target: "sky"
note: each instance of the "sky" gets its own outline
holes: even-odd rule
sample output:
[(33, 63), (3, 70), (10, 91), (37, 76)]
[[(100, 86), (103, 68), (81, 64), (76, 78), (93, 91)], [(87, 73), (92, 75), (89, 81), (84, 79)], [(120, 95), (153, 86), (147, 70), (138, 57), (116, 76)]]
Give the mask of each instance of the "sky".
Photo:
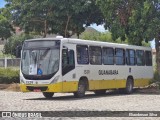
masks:
[(5, 5), (5, 1), (4, 0), (0, 0), (0, 8), (4, 7)]
[[(101, 32), (105, 32), (106, 31), (104, 27), (104, 25), (98, 25), (98, 26), (95, 24), (93, 24), (90, 26), (97, 30)], [(4, 0), (0, 0), (0, 8), (4, 7), (6, 2)], [(151, 47), (155, 49), (155, 41), (153, 41), (155, 40), (151, 41)]]

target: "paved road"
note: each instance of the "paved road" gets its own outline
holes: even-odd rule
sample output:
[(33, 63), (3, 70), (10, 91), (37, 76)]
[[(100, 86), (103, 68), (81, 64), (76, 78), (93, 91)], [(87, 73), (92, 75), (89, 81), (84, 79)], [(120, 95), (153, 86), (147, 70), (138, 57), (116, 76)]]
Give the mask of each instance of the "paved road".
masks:
[(100, 96), (95, 96), (92, 92), (88, 92), (85, 98), (74, 98), (72, 94), (70, 93), (59, 93), (55, 94), (53, 98), (51, 99), (47, 99), (43, 97), (42, 93), (26, 93), (18, 92), (4, 91), (0, 91), (0, 111), (69, 111), (67, 110), (76, 111), (86, 110), (93, 111), (102, 111), (100, 110), (109, 111), (160, 111), (160, 95), (158, 94), (141, 93), (137, 92), (133, 94), (129, 95), (120, 94), (114, 93), (106, 93), (106, 95)]

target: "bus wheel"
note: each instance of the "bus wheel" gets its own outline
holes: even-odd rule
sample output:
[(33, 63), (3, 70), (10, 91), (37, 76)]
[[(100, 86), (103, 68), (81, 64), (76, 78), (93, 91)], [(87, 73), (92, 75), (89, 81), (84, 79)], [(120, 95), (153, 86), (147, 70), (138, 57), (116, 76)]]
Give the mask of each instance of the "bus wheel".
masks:
[(133, 80), (130, 78), (128, 78), (127, 81), (125, 91), (125, 93), (130, 94), (133, 92)]
[(74, 96), (78, 98), (84, 97), (85, 96), (85, 92), (87, 87), (86, 82), (84, 80), (80, 80), (78, 84), (78, 88), (77, 92), (74, 92)]
[(97, 95), (102, 95), (106, 93), (106, 90), (97, 90), (93, 92)]
[(44, 97), (48, 98), (52, 98), (54, 94), (53, 92), (43, 92)]

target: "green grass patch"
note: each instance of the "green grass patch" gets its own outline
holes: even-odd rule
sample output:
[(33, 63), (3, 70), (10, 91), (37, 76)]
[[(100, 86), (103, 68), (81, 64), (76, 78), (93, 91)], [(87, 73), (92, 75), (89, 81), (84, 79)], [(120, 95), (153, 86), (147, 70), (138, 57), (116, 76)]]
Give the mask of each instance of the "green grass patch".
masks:
[(0, 84), (8, 84), (15, 83), (19, 83), (19, 70), (13, 69), (8, 69), (10, 68), (6, 69), (0, 68)]

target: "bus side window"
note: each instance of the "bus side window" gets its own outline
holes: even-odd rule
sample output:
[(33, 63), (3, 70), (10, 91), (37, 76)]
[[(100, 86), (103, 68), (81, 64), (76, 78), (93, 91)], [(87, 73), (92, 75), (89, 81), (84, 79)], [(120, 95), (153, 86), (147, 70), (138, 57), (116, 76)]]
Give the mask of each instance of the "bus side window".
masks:
[(88, 51), (88, 46), (84, 45), (77, 45), (77, 63), (80, 64), (89, 64), (89, 60)]
[(104, 47), (103, 50), (103, 64), (106, 65), (113, 65), (114, 63), (114, 50), (115, 49), (111, 48)]
[(135, 63), (135, 51), (131, 49), (126, 49), (126, 64), (129, 65), (135, 65), (136, 61)]
[(146, 66), (152, 66), (152, 56), (151, 51), (145, 51), (145, 56)]
[(120, 48), (116, 48), (115, 51), (115, 64), (118, 65), (124, 65), (125, 63), (125, 53), (124, 49)]
[(101, 47), (95, 46), (90, 46), (89, 49), (90, 63), (90, 64), (97, 65), (101, 65), (102, 63), (102, 52)]
[(138, 66), (144, 66), (145, 65), (144, 56), (144, 51), (142, 50), (137, 50), (136, 53), (136, 61)]

